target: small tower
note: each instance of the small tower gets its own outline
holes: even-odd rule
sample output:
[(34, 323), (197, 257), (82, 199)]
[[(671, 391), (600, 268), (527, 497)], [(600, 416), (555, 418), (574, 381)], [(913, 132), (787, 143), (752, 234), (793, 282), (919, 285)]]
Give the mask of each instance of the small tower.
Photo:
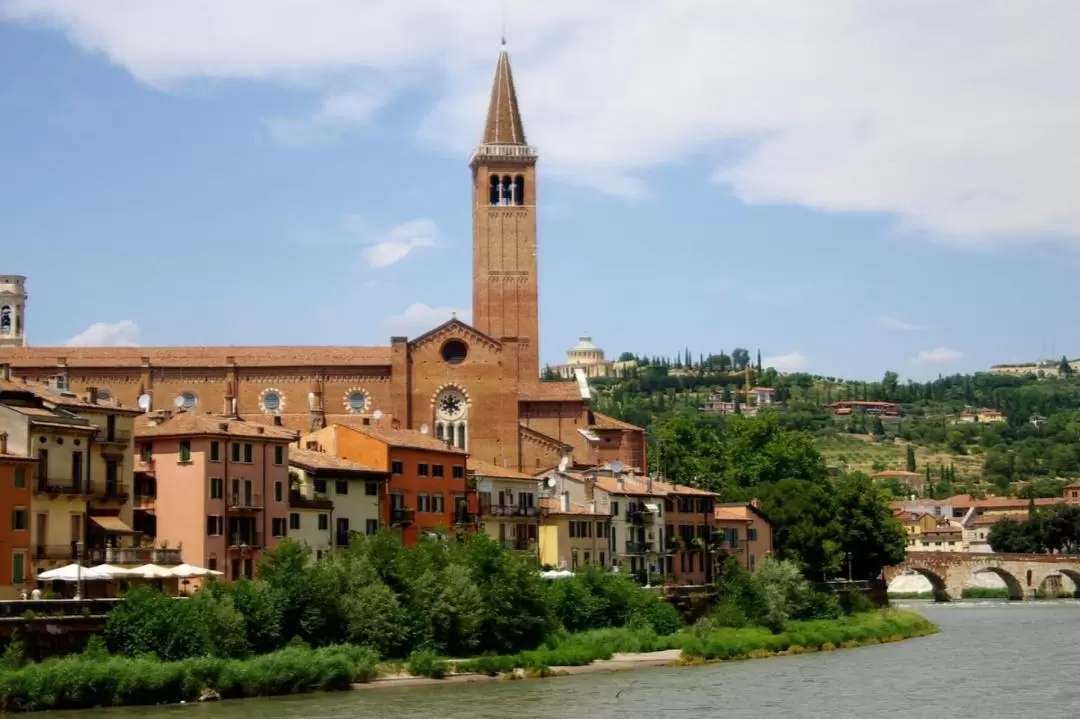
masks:
[(25, 305), (28, 296), (25, 289), (26, 277), (18, 275), (0, 276), (0, 347), (26, 347), (25, 330)]

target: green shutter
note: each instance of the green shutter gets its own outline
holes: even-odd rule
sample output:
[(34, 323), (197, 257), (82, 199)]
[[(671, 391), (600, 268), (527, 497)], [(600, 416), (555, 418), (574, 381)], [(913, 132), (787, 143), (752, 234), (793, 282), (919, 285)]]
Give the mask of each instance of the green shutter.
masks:
[(191, 448), (189, 440), (181, 440), (179, 446), (179, 462), (187, 462), (191, 461)]
[(14, 481), (14, 487), (21, 489), (26, 487), (25, 467), (19, 466), (15, 468)]
[(220, 447), (219, 442), (213, 440), (210, 444), (210, 461), (219, 461), (220, 457)]
[(244, 463), (250, 463), (253, 461), (252, 444), (248, 443), (244, 443)]
[(232, 461), (236, 462), (240, 462), (240, 445), (235, 442), (231, 444), (231, 456)]
[(25, 581), (25, 554), (18, 552), (13, 553), (12, 562), (12, 584), (19, 585)]

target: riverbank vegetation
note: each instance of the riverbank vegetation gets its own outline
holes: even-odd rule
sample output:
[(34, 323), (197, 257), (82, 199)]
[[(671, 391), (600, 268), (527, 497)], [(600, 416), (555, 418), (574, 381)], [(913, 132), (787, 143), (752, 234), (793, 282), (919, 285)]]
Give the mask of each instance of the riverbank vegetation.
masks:
[(436, 678), (463, 672), (497, 674), (520, 670), (541, 677), (554, 667), (588, 664), (616, 653), (679, 649), (687, 662), (885, 641), (930, 632), (933, 626), (916, 615), (871, 610), (859, 594), (836, 597), (815, 592), (793, 563), (769, 560), (751, 577), (733, 559), (723, 563), (714, 612), (688, 628), (672, 606), (623, 576), (585, 569), (569, 579), (540, 580), (534, 560), (510, 551), (482, 535), (465, 540), (426, 540), (405, 549), (391, 533), (358, 540), (347, 552), (314, 562), (304, 547), (286, 541), (260, 563), (260, 580), (225, 584), (212, 581), (189, 599), (175, 599), (147, 590), (133, 590), (108, 619), (105, 636), (93, 638), (83, 654), (27, 664), (14, 641), (8, 649), (0, 675), (0, 711), (9, 712), (119, 705), (139, 705), (342, 689), (380, 676), (405, 673)]

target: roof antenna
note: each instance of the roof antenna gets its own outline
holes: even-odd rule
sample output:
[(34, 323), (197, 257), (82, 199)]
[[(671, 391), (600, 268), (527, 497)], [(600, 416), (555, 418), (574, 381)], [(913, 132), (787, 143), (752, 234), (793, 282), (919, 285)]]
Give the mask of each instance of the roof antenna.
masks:
[(501, 46), (504, 50), (506, 46), (506, 10), (507, 0), (502, 0), (501, 7)]

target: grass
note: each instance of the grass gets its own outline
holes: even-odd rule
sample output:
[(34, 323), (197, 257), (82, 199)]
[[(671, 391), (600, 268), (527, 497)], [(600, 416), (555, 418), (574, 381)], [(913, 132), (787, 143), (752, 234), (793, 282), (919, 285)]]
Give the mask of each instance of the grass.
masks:
[[(829, 466), (837, 466), (848, 471), (860, 471), (870, 474), (885, 470), (906, 470), (906, 442), (889, 440), (880, 443), (868, 435), (836, 434), (817, 438), (816, 444)], [(982, 474), (982, 457), (977, 455), (955, 455), (945, 450), (915, 445), (911, 445), (915, 448), (917, 471), (924, 472), (927, 465), (935, 470), (940, 466), (955, 465), (958, 481), (967, 478), (978, 479)]]
[(928, 591), (926, 592), (890, 592), (888, 596), (890, 600), (932, 600), (935, 598), (932, 591)]
[(231, 698), (280, 695), (349, 689), (353, 684), (373, 681), (382, 673), (398, 674), (405, 668), (412, 675), (440, 678), (452, 673), (511, 674), (520, 671), (532, 676), (549, 676), (557, 666), (584, 666), (620, 653), (642, 653), (673, 649), (681, 649), (684, 664), (834, 649), (893, 641), (934, 633), (937, 627), (916, 613), (893, 610), (882, 610), (830, 620), (790, 622), (779, 635), (762, 628), (724, 628), (705, 622), (663, 637), (651, 629), (605, 629), (572, 634), (558, 633), (537, 649), (508, 656), (485, 656), (462, 660), (443, 659), (427, 652), (415, 652), (404, 665), (396, 661), (379, 665), (375, 653), (365, 648), (342, 646), (313, 649), (294, 647), (243, 661), (205, 658), (163, 663), (155, 659), (78, 655), (0, 671), (0, 712), (7, 713), (128, 705), (132, 706), (192, 702), (204, 697)]

